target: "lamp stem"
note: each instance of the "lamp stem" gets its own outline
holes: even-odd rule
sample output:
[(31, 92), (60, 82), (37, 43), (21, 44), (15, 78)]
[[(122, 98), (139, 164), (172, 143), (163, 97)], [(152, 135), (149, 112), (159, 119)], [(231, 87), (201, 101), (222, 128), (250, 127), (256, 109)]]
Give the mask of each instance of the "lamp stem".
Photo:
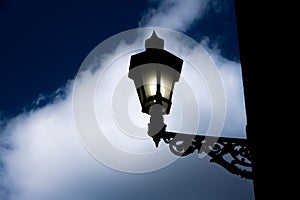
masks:
[(166, 130), (167, 125), (165, 123), (164, 125), (164, 120), (161, 105), (157, 104), (154, 104), (150, 109), (150, 122), (148, 125), (148, 135), (152, 137), (156, 147), (158, 147), (158, 145), (163, 135), (162, 135)]

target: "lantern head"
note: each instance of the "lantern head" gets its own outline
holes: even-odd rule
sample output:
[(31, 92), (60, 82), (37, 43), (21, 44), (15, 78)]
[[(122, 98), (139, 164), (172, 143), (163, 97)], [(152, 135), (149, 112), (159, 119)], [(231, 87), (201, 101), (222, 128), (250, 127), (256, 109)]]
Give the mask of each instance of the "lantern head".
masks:
[(158, 106), (153, 105), (160, 105), (159, 110), (162, 114), (169, 114), (172, 102), (171, 101), (175, 82), (179, 81), (180, 74), (182, 69), (183, 60), (172, 54), (164, 49), (164, 40), (158, 37), (154, 30), (151, 36), (145, 42), (146, 51), (131, 56), (128, 77), (134, 81), (137, 92), (139, 97), (140, 103), (142, 107), (142, 112), (152, 115), (151, 114), (154, 108), (156, 113)]

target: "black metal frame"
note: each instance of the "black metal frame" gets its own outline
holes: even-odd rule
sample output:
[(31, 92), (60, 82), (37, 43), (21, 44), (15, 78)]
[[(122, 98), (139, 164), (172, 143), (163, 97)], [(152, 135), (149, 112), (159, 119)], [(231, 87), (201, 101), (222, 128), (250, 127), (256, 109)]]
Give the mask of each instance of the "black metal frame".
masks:
[(211, 157), (210, 162), (216, 163), (220, 165), (230, 172), (230, 173), (235, 174), (247, 179), (253, 179), (252, 166), (252, 158), (251, 149), (247, 139), (237, 138), (220, 137), (212, 136), (198, 135), (179, 133), (166, 131), (167, 126), (163, 122), (163, 116), (158, 113), (154, 113), (151, 117), (150, 122), (148, 125), (148, 135), (152, 137), (157, 148), (159, 143), (162, 140), (169, 145), (170, 150), (174, 155), (181, 156), (185, 156), (190, 154), (197, 150), (198, 154), (204, 153)]

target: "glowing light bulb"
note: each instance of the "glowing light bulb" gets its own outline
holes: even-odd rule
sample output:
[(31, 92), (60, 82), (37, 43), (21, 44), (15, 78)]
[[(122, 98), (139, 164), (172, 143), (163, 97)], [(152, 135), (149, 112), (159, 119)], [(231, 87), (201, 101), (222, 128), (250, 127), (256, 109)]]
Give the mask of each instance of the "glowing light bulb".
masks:
[(149, 87), (150, 91), (150, 96), (154, 96), (156, 93), (157, 86), (155, 77), (154, 79), (151, 80), (149, 84), (150, 84), (149, 86), (150, 88)]

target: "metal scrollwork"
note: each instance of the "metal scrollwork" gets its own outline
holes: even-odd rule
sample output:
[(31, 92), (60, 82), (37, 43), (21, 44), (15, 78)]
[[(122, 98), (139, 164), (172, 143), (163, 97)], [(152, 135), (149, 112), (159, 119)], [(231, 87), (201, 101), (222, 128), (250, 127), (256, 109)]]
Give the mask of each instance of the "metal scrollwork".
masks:
[(218, 137), (210, 136), (194, 135), (178, 133), (168, 132), (164, 132), (160, 137), (169, 145), (170, 151), (174, 154), (178, 156), (185, 156), (190, 154), (197, 150), (198, 154), (204, 153), (211, 157), (210, 161), (218, 164), (222, 166), (227, 170), (232, 173), (240, 176), (247, 179), (253, 179), (251, 164), (252, 160), (251, 151), (246, 139)]

